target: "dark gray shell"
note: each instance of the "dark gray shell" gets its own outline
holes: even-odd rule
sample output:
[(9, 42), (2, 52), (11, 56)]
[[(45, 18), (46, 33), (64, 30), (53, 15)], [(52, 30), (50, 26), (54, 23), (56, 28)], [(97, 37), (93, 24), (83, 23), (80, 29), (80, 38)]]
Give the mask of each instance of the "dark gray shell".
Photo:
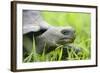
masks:
[(43, 19), (41, 15), (41, 12), (39, 11), (25, 10), (23, 10), (23, 34), (25, 34), (32, 31), (35, 32), (40, 30), (41, 29), (48, 29), (50, 25), (47, 24)]

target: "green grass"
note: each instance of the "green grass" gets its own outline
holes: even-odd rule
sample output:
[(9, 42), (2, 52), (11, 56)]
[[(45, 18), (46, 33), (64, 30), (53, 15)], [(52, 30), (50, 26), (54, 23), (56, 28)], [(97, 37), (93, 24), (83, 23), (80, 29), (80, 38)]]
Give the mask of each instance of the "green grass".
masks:
[[(82, 50), (81, 52), (77, 54), (73, 49), (69, 48), (67, 49), (68, 57), (67, 55), (66, 60), (86, 60), (91, 58), (91, 51), (90, 53), (91, 47), (91, 28), (90, 30), (91, 24), (90, 26), (91, 22), (91, 14), (87, 13), (74, 13), (74, 12), (72, 13), (68, 12), (70, 13), (58, 12), (43, 12), (41, 13), (45, 21), (47, 21), (50, 25), (57, 26), (71, 26), (75, 29), (76, 33), (76, 37), (74, 43), (73, 41), (73, 45), (74, 45), (81, 48)], [(62, 59), (61, 59), (63, 55), (62, 54), (63, 49), (61, 49), (65, 46), (61, 45), (56, 48), (55, 49), (55, 50), (47, 54), (44, 53), (45, 51), (45, 46), (44, 48), (44, 52), (43, 51), (42, 55), (37, 54), (35, 48), (36, 50), (35, 46), (35, 42), (34, 37), (33, 35), (33, 46), (32, 50), (33, 49), (32, 51), (28, 56), (24, 58), (24, 62), (35, 62), (50, 61), (62, 61)]]

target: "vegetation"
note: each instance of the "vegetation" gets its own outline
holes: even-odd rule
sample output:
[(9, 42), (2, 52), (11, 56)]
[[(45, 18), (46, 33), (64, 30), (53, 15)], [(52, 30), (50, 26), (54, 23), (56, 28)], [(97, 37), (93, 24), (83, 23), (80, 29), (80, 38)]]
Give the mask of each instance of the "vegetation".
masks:
[[(73, 41), (73, 45), (74, 45), (81, 48), (82, 50), (81, 52), (77, 54), (73, 49), (69, 48), (68, 49), (67, 51), (68, 55), (66, 58), (66, 60), (83, 60), (90, 59), (91, 57), (91, 51), (90, 53), (91, 47), (91, 30), (90, 32), (91, 28), (90, 30), (91, 24), (90, 26), (91, 22), (91, 15), (88, 13), (78, 13), (72, 12), (74, 13), (70, 12), (42, 12), (42, 15), (45, 21), (47, 21), (50, 25), (57, 26), (71, 26), (75, 29), (76, 33), (76, 37), (74, 43)], [(65, 46), (61, 45), (58, 47), (53, 51), (47, 54), (44, 53), (45, 51), (45, 46), (44, 48), (44, 52), (43, 51), (42, 55), (37, 54), (35, 50), (36, 48), (35, 49), (35, 44), (34, 35), (33, 38), (33, 49), (31, 53), (26, 57), (24, 58), (24, 62), (34, 62), (49, 61), (62, 61), (62, 53), (63, 49), (61, 49)]]

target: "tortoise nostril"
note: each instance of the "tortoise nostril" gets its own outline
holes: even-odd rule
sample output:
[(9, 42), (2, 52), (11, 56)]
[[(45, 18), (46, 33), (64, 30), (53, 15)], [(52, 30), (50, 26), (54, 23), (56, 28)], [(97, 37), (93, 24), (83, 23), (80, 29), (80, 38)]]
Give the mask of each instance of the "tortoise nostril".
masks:
[(65, 29), (60, 32), (64, 35), (70, 35), (75, 33), (75, 31), (70, 29)]

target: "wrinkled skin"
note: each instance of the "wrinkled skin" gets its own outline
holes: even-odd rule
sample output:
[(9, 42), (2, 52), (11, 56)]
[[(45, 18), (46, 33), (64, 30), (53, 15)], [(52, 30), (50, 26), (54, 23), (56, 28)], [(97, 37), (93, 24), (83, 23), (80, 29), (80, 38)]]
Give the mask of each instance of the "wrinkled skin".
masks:
[(41, 35), (36, 37), (36, 43), (37, 47), (36, 45), (37, 49), (36, 48), (37, 52), (38, 53), (42, 53), (43, 52), (44, 44), (46, 48), (46, 52), (48, 52), (52, 50), (61, 45), (66, 45), (64, 44), (72, 43), (74, 41), (75, 37), (75, 32), (74, 34), (75, 31), (70, 27), (65, 27), (67, 28), (63, 27), (53, 27), (51, 28), (50, 28), (42, 34)]

